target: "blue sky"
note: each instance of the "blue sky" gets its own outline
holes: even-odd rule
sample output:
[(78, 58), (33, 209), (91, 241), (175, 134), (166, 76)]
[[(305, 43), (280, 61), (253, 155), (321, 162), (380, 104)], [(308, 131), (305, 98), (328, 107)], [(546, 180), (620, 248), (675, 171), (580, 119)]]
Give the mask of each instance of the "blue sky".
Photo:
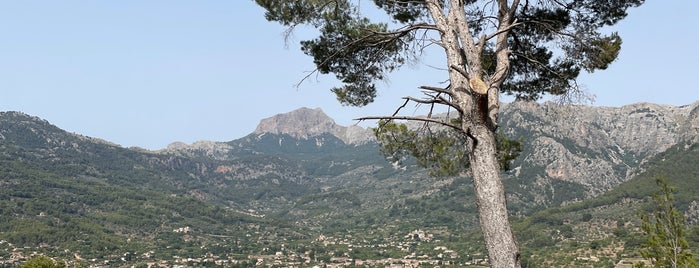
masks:
[[(176, 0), (66, 1), (0, 1), (0, 111), (20, 111), (43, 118), (65, 130), (110, 141), (121, 145), (159, 149), (176, 140), (189, 143), (200, 140), (229, 141), (250, 134), (261, 119), (301, 107), (321, 108), (341, 125), (354, 124), (353, 117), (389, 114), (402, 103), (400, 97), (417, 93), (419, 85), (439, 85), (445, 75), (431, 67), (442, 63), (441, 53), (429, 52), (423, 56), (424, 62), (406, 67), (380, 86), (379, 96), (375, 103), (363, 108), (342, 107), (327, 89), (337, 84), (331, 76), (313, 76), (298, 87), (294, 87), (313, 67), (312, 60), (298, 50), (298, 41), (311, 37), (303, 28), (295, 33), (288, 44), (284, 42), (283, 26), (265, 21), (262, 10), (251, 1), (241, 0), (182, 1)], [(593, 105), (618, 106), (639, 102), (684, 105), (699, 101), (699, 88), (696, 84), (699, 40), (699, 23), (695, 11), (699, 9), (699, 1), (667, 0), (647, 2), (644, 6), (630, 11), (629, 17), (611, 30), (619, 31), (624, 41), (619, 59), (607, 70), (584, 76), (580, 81), (597, 98)]]

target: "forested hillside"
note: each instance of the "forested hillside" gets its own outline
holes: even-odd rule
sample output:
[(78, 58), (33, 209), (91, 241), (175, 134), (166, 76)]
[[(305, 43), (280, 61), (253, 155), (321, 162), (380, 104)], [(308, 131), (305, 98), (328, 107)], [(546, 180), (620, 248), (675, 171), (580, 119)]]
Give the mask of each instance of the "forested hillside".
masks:
[[(283, 263), (290, 265), (326, 263), (357, 264), (356, 260), (369, 261), (364, 265), (383, 266), (389, 263), (455, 266), (479, 265), (485, 262), (470, 178), (433, 178), (409, 160), (400, 165), (386, 161), (368, 130), (338, 126), (319, 110), (304, 109), (262, 121), (262, 126), (248, 136), (228, 142), (199, 142), (191, 145), (176, 143), (160, 151), (126, 148), (102, 140), (69, 133), (41, 119), (17, 112), (0, 112), (0, 264), (15, 265), (36, 253), (86, 265), (138, 266), (162, 262), (166, 266), (177, 263), (192, 266), (213, 264), (237, 266)], [(699, 222), (696, 189), (699, 155), (693, 136), (696, 106), (673, 107), (644, 104), (621, 108), (565, 107), (548, 104), (518, 103), (508, 105), (502, 120), (509, 137), (522, 137), (526, 149), (512, 164), (513, 169), (504, 173), (510, 208), (524, 256), (530, 264), (555, 263), (606, 267), (627, 257), (633, 257), (640, 242), (638, 234), (638, 213), (648, 209), (656, 175), (667, 175), (677, 188), (678, 207), (687, 212), (691, 223)], [(290, 123), (309, 119), (317, 125), (289, 130)], [(566, 112), (570, 108), (581, 120), (565, 120)], [(696, 247), (699, 234), (694, 227), (690, 237)], [(623, 120), (612, 118), (633, 115)]]
[(533, 267), (543, 267), (535, 263), (550, 263), (558, 268), (569, 265), (585, 265), (591, 262), (600, 267), (608, 267), (623, 260), (632, 260), (639, 257), (638, 250), (646, 239), (640, 232), (641, 215), (650, 213), (656, 205), (651, 196), (660, 189), (655, 181), (659, 178), (667, 178), (670, 185), (674, 187), (675, 206), (686, 215), (688, 226), (687, 237), (693, 252), (699, 252), (699, 208), (697, 201), (699, 197), (699, 164), (699, 143), (680, 143), (657, 155), (642, 165), (639, 173), (630, 180), (597, 197), (558, 207), (549, 208), (520, 219), (516, 228), (520, 238), (524, 243), (525, 253)]

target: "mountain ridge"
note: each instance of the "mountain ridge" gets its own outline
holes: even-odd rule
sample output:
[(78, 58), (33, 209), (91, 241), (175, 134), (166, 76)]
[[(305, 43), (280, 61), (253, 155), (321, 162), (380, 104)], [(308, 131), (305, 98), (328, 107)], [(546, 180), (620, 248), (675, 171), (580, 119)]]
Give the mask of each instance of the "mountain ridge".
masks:
[[(349, 143), (341, 138), (345, 130), (317, 109), (302, 108), (268, 120), (262, 130), (228, 142), (199, 141), (192, 144), (174, 143), (166, 149), (157, 151), (128, 148), (67, 132), (40, 118), (13, 112), (0, 112), (0, 216), (0, 235), (13, 243), (44, 243), (65, 253), (59, 245), (84, 252), (86, 256), (100, 256), (100, 251), (91, 247), (90, 240), (100, 240), (99, 246), (121, 251), (113, 259), (130, 254), (146, 257), (149, 249), (160, 248), (169, 254), (180, 256), (211, 252), (236, 252), (226, 258), (242, 258), (263, 252), (272, 245), (298, 239), (303, 243), (326, 234), (343, 234), (353, 230), (385, 239), (406, 230), (427, 229), (459, 236), (466, 241), (478, 241), (478, 237), (468, 237), (477, 227), (477, 216), (469, 177), (435, 178), (409, 161), (402, 168), (385, 161), (376, 142)], [(512, 164), (513, 169), (503, 173), (509, 208), (514, 217), (526, 217), (546, 208), (592, 198), (613, 189), (658, 160), (669, 143), (676, 150), (689, 147), (696, 139), (698, 104), (677, 107), (648, 104), (610, 108), (520, 102), (502, 105), (501, 130), (512, 138), (524, 137), (525, 150)], [(51, 236), (70, 226), (67, 222), (79, 222), (70, 232), (86, 239), (71, 241), (65, 235)], [(309, 117), (311, 125), (298, 124), (298, 120)], [(4, 255), (0, 242), (0, 263)], [(164, 247), (171, 244), (181, 245), (173, 248)]]
[(286, 134), (298, 139), (305, 139), (325, 133), (330, 133), (341, 139), (347, 144), (362, 144), (373, 140), (372, 132), (359, 126), (341, 126), (335, 123), (335, 121), (324, 113), (320, 108), (312, 109), (304, 107), (286, 113), (278, 114), (268, 118), (262, 119), (252, 134), (263, 134), (267, 133), (278, 134)]
[[(369, 129), (355, 125), (347, 126), (339, 125), (320, 108), (313, 108), (301, 107), (288, 112), (280, 113), (270, 117), (261, 119), (255, 129), (249, 134), (262, 134), (266, 133), (287, 134), (295, 138), (306, 139), (324, 133), (331, 133), (348, 144), (360, 144), (374, 140), (373, 134)], [(637, 110), (645, 108), (658, 110), (662, 112), (682, 110), (686, 114), (691, 112), (691, 116), (684, 117), (696, 118), (699, 113), (699, 101), (689, 104), (679, 106), (646, 102), (634, 103), (617, 107), (605, 106), (562, 104), (551, 102), (542, 103), (518, 101), (509, 103), (502, 103), (501, 113), (511, 112), (513, 107), (528, 109), (539, 106), (550, 110), (552, 107), (578, 109), (613, 112), (618, 113), (632, 109)], [(699, 121), (691, 124), (695, 128), (689, 129), (685, 133), (692, 133), (691, 138), (699, 134)], [(211, 146), (207, 143), (223, 141), (204, 141), (197, 141), (190, 145), (196, 147)], [(186, 147), (187, 144), (180, 142), (172, 142), (172, 147)]]
[(535, 174), (544, 188), (547, 180), (560, 179), (577, 183), (587, 187), (587, 195), (597, 195), (626, 180), (638, 172), (637, 167), (651, 157), (683, 141), (696, 141), (699, 124), (699, 101), (689, 105), (677, 106), (642, 103), (616, 107), (596, 107), (577, 105), (560, 105), (553, 103), (532, 103), (521, 102), (507, 105), (501, 111), (501, 129), (510, 137), (525, 137), (525, 141), (529, 146), (513, 166), (515, 170), (526, 173), (525, 169), (543, 169), (544, 173)]
[[(699, 141), (699, 102), (680, 106), (645, 103), (638, 103), (617, 107), (609, 107), (578, 105), (561, 105), (556, 103), (514, 102), (501, 105), (500, 128), (503, 133), (513, 138), (524, 137), (525, 151), (512, 163), (513, 171), (504, 175), (512, 183), (529, 185), (526, 191), (535, 192), (532, 198), (523, 198), (522, 202), (544, 203), (554, 198), (555, 192), (547, 189), (555, 184), (570, 183), (583, 186), (585, 194), (570, 198), (574, 200), (598, 195), (627, 180), (639, 171), (640, 164), (650, 157), (684, 140), (695, 142)], [(337, 124), (319, 108), (313, 109), (303, 107), (289, 112), (262, 119), (254, 131), (247, 136), (230, 142), (200, 141), (189, 144), (174, 142), (164, 149), (144, 152), (180, 155), (186, 157), (202, 157), (222, 161), (229, 160), (241, 147), (241, 142), (261, 142), (269, 138), (264, 136), (275, 135), (280, 146), (286, 134), (290, 139), (310, 140), (320, 148), (332, 135), (346, 145), (358, 146), (364, 144), (373, 144), (375, 139), (371, 130), (356, 126), (345, 127)], [(87, 137), (74, 134), (83, 140)], [(324, 138), (318, 138), (325, 134), (331, 135)], [(97, 139), (105, 144), (114, 144)]]
[[(680, 106), (664, 105), (649, 103), (639, 103), (617, 107), (603, 107), (579, 105), (561, 105), (554, 103), (514, 102), (505, 104), (501, 107), (500, 128), (506, 135), (514, 138), (523, 137), (525, 142), (525, 152), (512, 163), (513, 171), (505, 174), (505, 178), (515, 184), (529, 185), (526, 191), (537, 193), (529, 198), (523, 198), (522, 202), (544, 203), (554, 198), (555, 192), (548, 190), (553, 184), (570, 183), (583, 186), (585, 195), (570, 198), (574, 200), (598, 195), (627, 180), (639, 171), (640, 165), (650, 157), (682, 141), (699, 142), (699, 102)], [(282, 144), (285, 135), (292, 140), (314, 140), (306, 145), (321, 148), (333, 136), (346, 145), (356, 146), (375, 143), (371, 130), (356, 126), (346, 127), (337, 124), (319, 108), (314, 109), (304, 108), (262, 119), (256, 129), (246, 137), (229, 142), (199, 141), (189, 145), (177, 142), (170, 144), (167, 148), (155, 151), (139, 151), (161, 155), (173, 154), (188, 157), (208, 158), (218, 161), (227, 161), (236, 155), (243, 143), (264, 142), (265, 136), (274, 135), (277, 143)], [(66, 140), (61, 143), (41, 133), (30, 133), (41, 125), (51, 124), (47, 121), (18, 112), (2, 112), (3, 119), (25, 116), (35, 125), (28, 133), (18, 134), (17, 141), (33, 137), (43, 137), (31, 143), (54, 147), (74, 143), (76, 139), (89, 140), (112, 146), (117, 145), (103, 140), (65, 132)], [(0, 131), (0, 140), (6, 139), (11, 126)], [(61, 130), (53, 125), (53, 131)]]
[[(583, 186), (585, 194), (572, 199), (599, 195), (641, 171), (636, 169), (647, 159), (684, 140), (695, 142), (699, 141), (699, 102), (680, 106), (645, 103), (638, 103), (617, 107), (588, 106), (584, 105), (563, 105), (551, 102), (515, 102), (502, 104), (500, 119), (500, 130), (512, 138), (524, 137), (526, 151), (512, 164), (514, 172), (505, 175), (512, 180), (534, 185), (528, 189), (537, 192), (536, 197), (556, 194), (547, 189), (554, 183), (569, 182)], [(338, 125), (320, 109), (301, 108), (296, 110), (262, 119), (256, 130), (246, 137), (258, 139), (265, 135), (286, 135), (299, 139), (312, 139), (323, 133), (328, 133), (348, 144), (356, 145), (375, 142), (372, 131), (356, 126), (346, 127)], [(191, 145), (179, 144), (168, 147), (167, 152), (199, 151), (206, 155), (224, 155), (234, 149), (230, 142), (198, 142)], [(529, 202), (545, 202), (525, 198)], [(354, 137), (348, 133), (358, 133)]]

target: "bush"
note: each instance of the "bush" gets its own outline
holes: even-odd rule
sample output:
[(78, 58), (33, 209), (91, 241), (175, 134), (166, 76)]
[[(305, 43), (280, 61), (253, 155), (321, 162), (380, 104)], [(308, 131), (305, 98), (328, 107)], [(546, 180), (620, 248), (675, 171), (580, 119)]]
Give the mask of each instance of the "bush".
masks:
[(19, 267), (24, 268), (66, 268), (66, 264), (63, 262), (54, 262), (51, 258), (44, 256), (38, 256), (31, 259), (30, 259), (24, 263)]

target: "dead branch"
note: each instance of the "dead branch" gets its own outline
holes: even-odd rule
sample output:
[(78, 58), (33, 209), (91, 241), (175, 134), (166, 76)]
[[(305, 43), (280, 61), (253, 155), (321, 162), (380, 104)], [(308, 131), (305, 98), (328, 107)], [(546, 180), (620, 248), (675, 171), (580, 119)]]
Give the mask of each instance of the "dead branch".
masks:
[(430, 86), (421, 86), (418, 88), (433, 91), (439, 93), (448, 94), (446, 95), (452, 96), (452, 92), (447, 89), (450, 87), (444, 88), (442, 88)]
[(417, 121), (431, 123), (442, 125), (459, 131), (463, 131), (459, 126), (451, 124), (447, 122), (431, 118), (422, 117), (404, 116), (368, 116), (366, 117), (362, 117), (354, 119), (359, 121), (372, 120), (396, 120)]

